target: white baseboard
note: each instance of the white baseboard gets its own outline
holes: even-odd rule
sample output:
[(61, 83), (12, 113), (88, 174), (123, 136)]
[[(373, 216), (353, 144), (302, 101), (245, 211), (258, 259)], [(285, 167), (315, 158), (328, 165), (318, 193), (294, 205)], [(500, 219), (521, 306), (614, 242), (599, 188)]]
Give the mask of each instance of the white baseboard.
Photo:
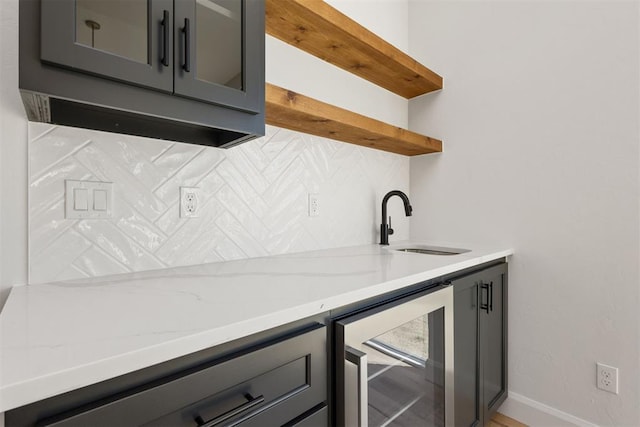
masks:
[(598, 427), (597, 425), (534, 400), (510, 391), (508, 399), (503, 403), (499, 410), (503, 414), (519, 421), (533, 427), (573, 427), (577, 426), (584, 427)]

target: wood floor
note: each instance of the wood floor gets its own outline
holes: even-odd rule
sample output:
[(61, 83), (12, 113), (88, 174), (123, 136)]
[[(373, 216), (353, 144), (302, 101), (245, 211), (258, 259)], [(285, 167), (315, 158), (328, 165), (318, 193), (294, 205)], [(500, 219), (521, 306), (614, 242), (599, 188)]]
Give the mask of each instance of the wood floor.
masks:
[(488, 427), (526, 427), (526, 425), (516, 420), (506, 416), (500, 413), (496, 413), (492, 419), (488, 422)]

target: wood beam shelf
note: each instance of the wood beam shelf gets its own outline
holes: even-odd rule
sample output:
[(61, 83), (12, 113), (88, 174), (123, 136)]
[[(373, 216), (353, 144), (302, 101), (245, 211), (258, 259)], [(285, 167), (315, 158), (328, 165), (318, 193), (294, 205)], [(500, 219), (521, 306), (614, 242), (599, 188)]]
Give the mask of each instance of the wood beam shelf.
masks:
[(399, 154), (411, 156), (438, 152), (442, 152), (442, 144), (439, 140), (418, 134), (314, 99), (274, 85), (266, 83), (266, 120), (268, 124), (319, 136)]
[[(319, 0), (266, 0), (266, 32), (271, 35), (293, 46), (408, 99), (443, 88), (443, 80), (440, 76), (323, 1)], [(266, 83), (266, 123), (273, 125), (354, 144), (410, 156), (433, 153), (442, 151), (442, 142), (311, 98), (277, 86)]]
[(266, 0), (266, 30), (268, 34), (384, 88), (408, 99), (443, 88), (443, 78), (361, 25), (321, 0)]

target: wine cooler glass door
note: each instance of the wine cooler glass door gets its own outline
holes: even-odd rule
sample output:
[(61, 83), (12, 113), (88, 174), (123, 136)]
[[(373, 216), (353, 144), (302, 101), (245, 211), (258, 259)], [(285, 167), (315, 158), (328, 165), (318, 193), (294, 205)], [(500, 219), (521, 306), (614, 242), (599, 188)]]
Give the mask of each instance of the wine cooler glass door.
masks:
[(338, 416), (343, 426), (389, 426), (438, 426), (453, 425), (453, 319), (452, 310), (453, 298), (452, 287), (441, 287), (425, 295), (413, 296), (337, 322), (336, 334), (339, 348), (338, 371)]

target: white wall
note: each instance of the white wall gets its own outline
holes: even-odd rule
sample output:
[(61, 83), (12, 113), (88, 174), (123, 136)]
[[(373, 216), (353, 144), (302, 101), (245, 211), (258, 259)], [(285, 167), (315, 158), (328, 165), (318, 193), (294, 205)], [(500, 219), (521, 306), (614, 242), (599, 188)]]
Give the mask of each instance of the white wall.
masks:
[[(410, 53), (418, 60), (438, 70), (445, 78), (444, 91), (411, 101), (409, 122), (412, 130), (444, 139), (444, 153), (411, 159), (411, 195), (416, 212), (424, 212), (412, 219), (412, 238), (475, 242), (496, 241), (515, 248), (516, 253), (510, 266), (509, 361), (510, 390), (530, 403), (547, 405), (577, 423), (640, 426), (639, 281), (639, 64), (639, 4), (635, 2), (579, 2), (411, 1), (410, 6)], [(616, 396), (595, 388), (595, 361), (620, 368), (620, 394)]]
[(409, 46), (409, 34), (408, 30), (409, 8), (409, 2), (406, 0), (329, 0), (326, 2), (340, 11), (402, 51), (408, 52)]
[(0, 5), (0, 209), (0, 308), (2, 307), (12, 285), (26, 282), (27, 270), (27, 121), (18, 92), (18, 0), (1, 0)]

